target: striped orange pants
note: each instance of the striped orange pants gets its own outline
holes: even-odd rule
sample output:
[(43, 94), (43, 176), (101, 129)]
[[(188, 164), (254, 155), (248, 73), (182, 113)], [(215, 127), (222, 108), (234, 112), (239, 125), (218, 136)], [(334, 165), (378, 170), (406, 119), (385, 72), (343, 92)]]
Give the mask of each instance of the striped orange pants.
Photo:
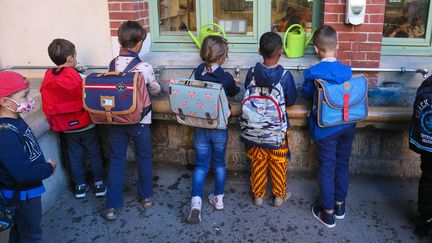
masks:
[(288, 161), (287, 156), (289, 151), (285, 138), (283, 144), (280, 149), (269, 149), (257, 147), (253, 147), (249, 148), (247, 152), (247, 156), (251, 162), (251, 174), (250, 179), (252, 191), (254, 198), (260, 197), (264, 197), (266, 189), (267, 180), (267, 172), (269, 168), (271, 178), (272, 190), (273, 196), (277, 197), (286, 198), (286, 174)]

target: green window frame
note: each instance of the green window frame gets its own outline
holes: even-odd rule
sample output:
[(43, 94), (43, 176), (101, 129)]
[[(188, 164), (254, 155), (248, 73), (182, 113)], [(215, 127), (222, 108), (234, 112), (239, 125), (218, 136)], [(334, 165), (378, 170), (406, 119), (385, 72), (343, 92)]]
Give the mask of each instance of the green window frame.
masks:
[[(249, 36), (228, 36), (230, 52), (256, 52), (258, 47), (259, 37), (264, 33), (271, 30), (271, 0), (251, 0), (253, 3), (253, 35)], [(149, 13), (152, 44), (151, 51), (196, 51), (197, 47), (196, 46), (188, 35), (175, 36), (163, 35), (160, 34), (159, 23), (159, 17), (158, 0), (148, 0), (149, 4)], [(214, 16), (214, 11), (213, 0), (195, 0), (196, 8), (196, 20), (197, 30), (199, 31), (202, 25), (213, 22)], [(315, 29), (320, 23), (321, 11), (321, 0), (313, 0), (313, 7), (312, 28)]]
[(382, 48), (381, 55), (410, 55), (427, 56), (432, 55), (432, 3), (429, 3), (428, 18), (426, 25), (425, 38), (397, 38), (383, 37), (382, 44)]

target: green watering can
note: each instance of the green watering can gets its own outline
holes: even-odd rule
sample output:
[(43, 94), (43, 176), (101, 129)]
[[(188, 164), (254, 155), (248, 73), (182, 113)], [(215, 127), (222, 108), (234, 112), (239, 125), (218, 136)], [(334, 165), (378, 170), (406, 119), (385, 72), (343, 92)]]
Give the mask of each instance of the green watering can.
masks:
[[(210, 35), (222, 36), (226, 39), (227, 37), (225, 32), (222, 28), (222, 27), (217, 24), (213, 23), (210, 23), (203, 25), (200, 30), (198, 38), (197, 36), (196, 38), (190, 30), (188, 30), (188, 33), (199, 49), (200, 48), (203, 41), (205, 38), (206, 37)], [(218, 27), (219, 31), (211, 29), (210, 26)]]
[(307, 47), (313, 36), (313, 32), (307, 40), (306, 38), (306, 34), (303, 27), (299, 24), (292, 24), (286, 31), (284, 35), (283, 43), (283, 47), (286, 54), (288, 58), (297, 58), (302, 57), (304, 56), (304, 52)]

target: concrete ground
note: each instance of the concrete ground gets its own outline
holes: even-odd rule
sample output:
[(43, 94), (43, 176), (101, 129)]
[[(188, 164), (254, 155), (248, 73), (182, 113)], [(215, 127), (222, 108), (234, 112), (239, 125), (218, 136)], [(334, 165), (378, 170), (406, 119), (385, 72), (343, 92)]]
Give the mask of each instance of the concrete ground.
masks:
[[(347, 214), (345, 220), (338, 220), (335, 228), (329, 229), (320, 224), (311, 214), (311, 203), (316, 200), (318, 189), (316, 181), (310, 174), (288, 174), (287, 185), (292, 194), (284, 207), (276, 208), (272, 206), (272, 199), (268, 198), (264, 206), (259, 208), (253, 205), (247, 175), (230, 175), (226, 183), (225, 208), (218, 212), (205, 199), (203, 204), (202, 223), (198, 225), (188, 225), (186, 219), (189, 212), (192, 171), (184, 167), (158, 166), (154, 167), (154, 181), (155, 199), (154, 206), (144, 210), (136, 200), (136, 163), (129, 163), (127, 169), (125, 187), (125, 205), (114, 222), (109, 222), (99, 217), (99, 211), (104, 207), (104, 199), (96, 198), (91, 193), (84, 199), (76, 200), (71, 192), (65, 193), (55, 205), (43, 218), (44, 242), (189, 242), (430, 242), (431, 238), (419, 238), (413, 234), (413, 223), (416, 213), (416, 202), (417, 180), (407, 180), (387, 178), (376, 176), (351, 176), (347, 206)], [(210, 194), (214, 178), (209, 177), (206, 186), (206, 195)]]

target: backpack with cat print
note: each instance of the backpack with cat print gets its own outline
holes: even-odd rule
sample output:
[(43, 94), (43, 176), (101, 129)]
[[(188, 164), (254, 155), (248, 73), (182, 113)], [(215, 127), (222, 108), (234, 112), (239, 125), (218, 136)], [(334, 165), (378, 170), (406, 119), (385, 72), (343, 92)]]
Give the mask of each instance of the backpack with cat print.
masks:
[[(287, 114), (285, 106), (285, 99), (280, 79), (277, 83), (270, 87), (265, 87), (257, 86), (253, 75), (254, 71), (252, 68), (252, 80), (246, 89), (241, 107), (241, 114), (239, 118), (240, 127), (241, 131), (240, 136), (241, 140), (247, 144), (260, 147), (272, 149), (279, 149), (282, 145), (288, 125), (287, 120)], [(281, 78), (282, 79), (286, 72), (284, 71)]]

